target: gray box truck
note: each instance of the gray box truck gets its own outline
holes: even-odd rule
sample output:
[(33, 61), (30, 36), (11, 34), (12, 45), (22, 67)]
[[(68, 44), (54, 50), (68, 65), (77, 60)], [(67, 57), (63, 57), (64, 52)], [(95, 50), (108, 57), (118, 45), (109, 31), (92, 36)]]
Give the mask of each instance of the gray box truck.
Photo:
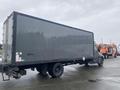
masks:
[(7, 80), (11, 77), (18, 79), (19, 78), (23, 75), (26, 75), (26, 69), (30, 69), (32, 70), (36, 69), (40, 74), (44, 76), (47, 74), (54, 78), (59, 77), (63, 74), (64, 70), (64, 66), (74, 64), (83, 64), (88, 65), (88, 63), (96, 63), (100, 66), (104, 65), (103, 64), (103, 56), (99, 54), (99, 53), (96, 48), (94, 42), (94, 36), (93, 32), (87, 31), (80, 29), (60, 24), (50, 21), (42, 19), (28, 15), (17, 12), (13, 12), (6, 20), (4, 23), (3, 28), (3, 49), (2, 62), (0, 65), (1, 70), (0, 70), (2, 74), (3, 80), (5, 80), (4, 75), (7, 75), (9, 78)]

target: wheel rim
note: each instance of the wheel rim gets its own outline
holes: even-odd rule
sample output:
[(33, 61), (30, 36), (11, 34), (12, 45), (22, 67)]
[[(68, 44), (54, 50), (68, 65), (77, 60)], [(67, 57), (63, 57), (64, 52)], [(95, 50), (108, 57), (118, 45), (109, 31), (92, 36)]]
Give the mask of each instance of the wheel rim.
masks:
[(56, 64), (58, 65), (55, 65), (53, 72), (54, 72), (54, 76), (57, 77), (61, 76), (63, 72), (63, 66), (60, 64)]
[(55, 69), (56, 74), (62, 73), (61, 72), (61, 67), (59, 66), (58, 65)]

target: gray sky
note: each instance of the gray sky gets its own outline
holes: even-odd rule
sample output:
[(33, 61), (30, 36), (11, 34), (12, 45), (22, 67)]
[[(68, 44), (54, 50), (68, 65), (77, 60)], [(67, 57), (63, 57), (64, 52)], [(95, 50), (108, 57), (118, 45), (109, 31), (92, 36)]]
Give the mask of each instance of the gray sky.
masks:
[(12, 11), (16, 11), (25, 13), (30, 15), (35, 16), (49, 20), (56, 22), (65, 24), (71, 26), (83, 29), (94, 32), (95, 34), (95, 41), (98, 42), (105, 42), (110, 43), (108, 42), (120, 43), (120, 34), (119, 36), (120, 30), (120, 0), (0, 0), (0, 43), (2, 40), (2, 26), (3, 22)]

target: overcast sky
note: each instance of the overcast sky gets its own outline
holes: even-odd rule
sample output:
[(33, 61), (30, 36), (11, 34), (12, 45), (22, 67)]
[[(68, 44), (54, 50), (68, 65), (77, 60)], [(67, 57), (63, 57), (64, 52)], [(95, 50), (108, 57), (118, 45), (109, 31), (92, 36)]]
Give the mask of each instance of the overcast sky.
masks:
[(16, 11), (35, 16), (49, 20), (67, 25), (83, 29), (94, 32), (95, 36), (95, 41), (99, 43), (103, 41), (109, 43), (109, 42), (120, 43), (120, 0), (0, 0), (0, 43), (2, 40), (2, 25), (4, 21), (11, 12), (12, 14), (12, 11)]

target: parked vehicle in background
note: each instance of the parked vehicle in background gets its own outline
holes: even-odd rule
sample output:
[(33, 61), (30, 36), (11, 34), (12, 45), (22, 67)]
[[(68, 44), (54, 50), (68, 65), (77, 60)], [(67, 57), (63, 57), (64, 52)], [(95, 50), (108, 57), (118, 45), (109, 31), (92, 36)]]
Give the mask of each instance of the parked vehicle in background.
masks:
[[(97, 46), (99, 51), (101, 51), (99, 52), (105, 56), (105, 58), (109, 58), (111, 56), (115, 58), (117, 57), (117, 45), (113, 44), (98, 44), (98, 46)], [(105, 53), (105, 54), (104, 55), (104, 53)]]
[(120, 43), (117, 48), (117, 56), (120, 56)]
[(104, 59), (107, 59), (108, 57), (108, 48), (106, 46), (102, 46), (100, 49), (100, 53), (104, 56)]
[(1, 68), (2, 75), (4, 81), (4, 77), (3, 73), (4, 73), (10, 77), (16, 78), (17, 79), (24, 75), (26, 75), (26, 69), (30, 69), (32, 70), (36, 69), (41, 75), (45, 76), (49, 73), (50, 76), (54, 78), (59, 77), (63, 74), (64, 70), (64, 66), (74, 64), (85, 64), (87, 67), (88, 63), (96, 63), (99, 65), (97, 66), (102, 66), (104, 61), (103, 57), (97, 50), (94, 44), (94, 36), (93, 32), (88, 31), (71, 27), (46, 20), (31, 16), (16, 12), (13, 12), (7, 19), (4, 24), (3, 45), (3, 52)]

